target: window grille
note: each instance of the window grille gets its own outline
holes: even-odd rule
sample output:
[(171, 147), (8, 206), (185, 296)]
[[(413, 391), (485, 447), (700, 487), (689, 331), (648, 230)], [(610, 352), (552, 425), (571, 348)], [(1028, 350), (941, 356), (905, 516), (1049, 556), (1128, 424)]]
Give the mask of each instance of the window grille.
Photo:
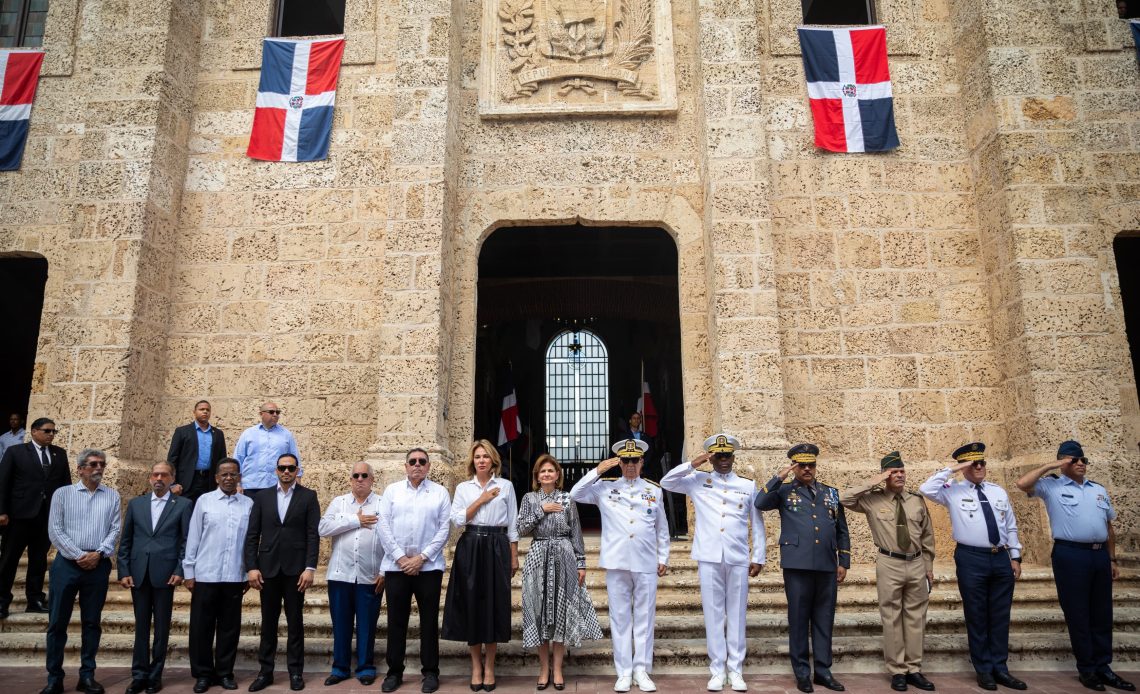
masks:
[(41, 47), (49, 0), (0, 0), (0, 48), (31, 47)]
[(801, 0), (804, 24), (866, 25), (875, 23), (875, 13), (873, 0)]
[(608, 352), (604, 344), (596, 334), (586, 330), (567, 330), (557, 335), (549, 344), (546, 354), (546, 429), (548, 450), (563, 464), (595, 463), (608, 457), (609, 419), (608, 386)]

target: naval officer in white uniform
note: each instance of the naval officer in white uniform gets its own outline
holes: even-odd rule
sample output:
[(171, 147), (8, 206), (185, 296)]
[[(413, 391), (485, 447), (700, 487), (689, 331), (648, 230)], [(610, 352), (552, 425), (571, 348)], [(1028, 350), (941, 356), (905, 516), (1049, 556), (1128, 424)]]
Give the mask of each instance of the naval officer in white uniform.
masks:
[[(746, 647), (745, 632), (748, 579), (759, 575), (765, 560), (766, 536), (761, 514), (751, 501), (757, 489), (754, 482), (733, 472), (734, 450), (740, 446), (736, 437), (719, 433), (704, 441), (705, 452), (689, 463), (677, 466), (662, 478), (661, 485), (666, 490), (690, 495), (697, 515), (691, 555), (698, 565), (711, 675), (707, 687), (708, 691), (722, 691), (726, 678), (734, 691), (748, 691), (742, 673)], [(696, 469), (711, 459), (713, 472), (701, 472)]]
[[(651, 678), (657, 584), (657, 578), (666, 574), (670, 540), (662, 490), (658, 485), (640, 477), (647, 445), (644, 441), (628, 439), (614, 444), (612, 450), (618, 456), (606, 460), (590, 471), (571, 489), (570, 496), (576, 502), (598, 505), (602, 521), (602, 534), (599, 566), (605, 569), (611, 634), (617, 678), (613, 691), (628, 692), (635, 681), (642, 692), (653, 692), (657, 689)], [(622, 475), (616, 479), (601, 479), (600, 475), (620, 464)]]

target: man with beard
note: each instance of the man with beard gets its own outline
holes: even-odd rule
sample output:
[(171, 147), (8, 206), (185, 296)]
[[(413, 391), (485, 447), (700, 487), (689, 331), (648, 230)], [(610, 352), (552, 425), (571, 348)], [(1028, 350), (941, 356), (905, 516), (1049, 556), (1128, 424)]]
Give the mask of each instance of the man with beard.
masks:
[[(762, 510), (778, 510), (781, 520), (780, 547), (786, 597), (788, 602), (789, 652), (797, 687), (801, 692), (813, 692), (813, 682), (835, 691), (842, 691), (846, 688), (829, 672), (832, 662), (831, 641), (837, 594), (837, 585), (843, 581), (850, 566), (850, 542), (847, 524), (837, 489), (817, 481), (816, 470), (819, 448), (813, 444), (803, 443), (792, 447), (787, 454), (792, 462), (779, 471), (755, 497), (755, 506)], [(808, 638), (811, 633), (811, 654), (814, 660), (814, 678), (809, 660)], [(794, 482), (784, 485), (784, 479), (794, 471)]]

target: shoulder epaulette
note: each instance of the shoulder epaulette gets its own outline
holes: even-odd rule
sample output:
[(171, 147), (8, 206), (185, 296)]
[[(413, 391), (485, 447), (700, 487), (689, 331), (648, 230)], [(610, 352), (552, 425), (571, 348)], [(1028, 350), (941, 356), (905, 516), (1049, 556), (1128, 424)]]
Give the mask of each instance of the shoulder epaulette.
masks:
[(1047, 475), (1046, 476), (1046, 477), (1054, 479), (1059, 479), (1059, 476), (1055, 473), (1051, 473)]
[(738, 474), (737, 472), (737, 476), (742, 479), (752, 482), (756, 481), (751, 477), (746, 476)]
[(660, 484), (657, 483), (652, 480), (646, 478), (642, 478), (644, 482), (645, 482), (656, 487), (660, 488)]
[(1086, 480), (1088, 483), (1097, 486), (1104, 488), (1103, 485), (1092, 480)]

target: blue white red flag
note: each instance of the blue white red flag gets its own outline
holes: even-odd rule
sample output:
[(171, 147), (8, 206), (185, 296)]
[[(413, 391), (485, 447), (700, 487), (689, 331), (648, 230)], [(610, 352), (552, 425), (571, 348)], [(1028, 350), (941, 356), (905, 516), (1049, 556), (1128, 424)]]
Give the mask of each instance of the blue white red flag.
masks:
[(800, 27), (798, 31), (814, 126), (816, 146), (829, 151), (843, 152), (885, 151), (899, 147), (893, 112), (893, 98), (890, 80), (884, 26), (849, 28)]
[(513, 379), (513, 370), (509, 365), (506, 374), (506, 381), (504, 385), (499, 429), (498, 434), (497, 446), (502, 446), (519, 438), (522, 431), (522, 426), (520, 418), (515, 385)]
[(16, 49), (12, 50), (0, 50), (0, 171), (19, 170), (27, 139), (31, 111), (37, 87), (44, 54), (41, 50)]
[(337, 82), (344, 48), (344, 39), (267, 39), (263, 41), (262, 66), (252, 132), (247, 154), (251, 158), (272, 161), (311, 161), (327, 159), (330, 142)]

